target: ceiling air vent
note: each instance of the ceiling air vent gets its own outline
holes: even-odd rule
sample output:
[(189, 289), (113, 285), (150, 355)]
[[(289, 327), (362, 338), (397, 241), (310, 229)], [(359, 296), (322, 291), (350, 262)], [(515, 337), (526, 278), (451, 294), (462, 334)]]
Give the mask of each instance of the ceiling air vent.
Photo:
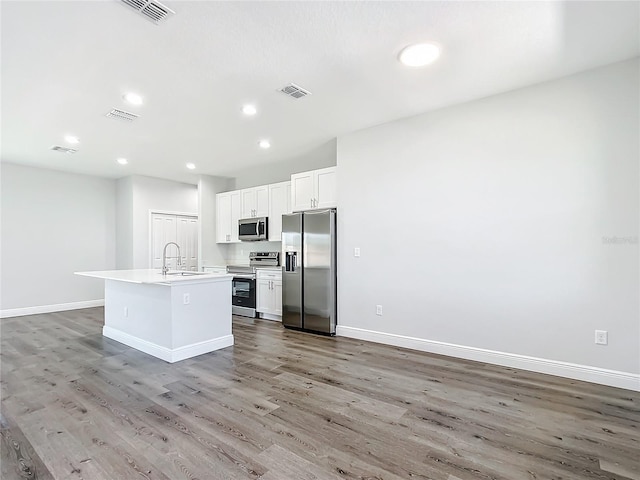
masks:
[(154, 0), (119, 0), (124, 4), (132, 8), (153, 22), (157, 24), (176, 13), (166, 6), (159, 2)]
[(293, 98), (298, 99), (312, 94), (308, 91), (299, 86), (292, 83), (280, 89), (279, 91)]
[(106, 114), (106, 117), (112, 118), (125, 121), (130, 122), (140, 117), (136, 114), (115, 108)]
[(75, 149), (70, 148), (56, 145), (54, 145), (49, 149), (51, 150), (63, 153), (72, 154), (77, 152), (77, 150)]

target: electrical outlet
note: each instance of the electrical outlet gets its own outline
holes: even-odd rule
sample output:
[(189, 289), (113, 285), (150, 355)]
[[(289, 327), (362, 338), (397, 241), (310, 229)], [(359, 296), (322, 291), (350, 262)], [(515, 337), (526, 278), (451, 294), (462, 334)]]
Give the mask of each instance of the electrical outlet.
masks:
[(355, 247), (354, 250), (354, 257), (360, 257), (360, 249), (359, 247)]
[(381, 315), (383, 314), (382, 309), (382, 305), (376, 305), (376, 315), (382, 316)]
[(190, 294), (188, 293), (184, 293), (183, 296), (183, 304), (186, 305), (190, 303)]
[(126, 306), (125, 305), (123, 313), (124, 317), (128, 317), (128, 307)]
[(595, 343), (601, 345), (607, 345), (608, 343), (608, 333), (607, 331), (599, 330), (595, 330)]

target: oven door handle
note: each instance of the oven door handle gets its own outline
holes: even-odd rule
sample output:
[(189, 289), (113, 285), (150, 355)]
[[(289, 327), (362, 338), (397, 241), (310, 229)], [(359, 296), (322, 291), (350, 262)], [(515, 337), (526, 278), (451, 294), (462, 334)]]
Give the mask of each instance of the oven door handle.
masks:
[(246, 279), (255, 280), (256, 276), (255, 274), (230, 274), (233, 275), (234, 279), (237, 278)]

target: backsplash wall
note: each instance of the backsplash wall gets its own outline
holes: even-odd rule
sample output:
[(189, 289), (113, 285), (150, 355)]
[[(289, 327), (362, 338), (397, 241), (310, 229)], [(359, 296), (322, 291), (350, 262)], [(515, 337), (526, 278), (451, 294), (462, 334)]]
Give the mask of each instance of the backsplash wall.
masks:
[(281, 251), (281, 242), (265, 241), (259, 241), (255, 242), (244, 242), (224, 245), (227, 249), (226, 256), (225, 258), (228, 265), (248, 265), (249, 261), (249, 253), (255, 251)]

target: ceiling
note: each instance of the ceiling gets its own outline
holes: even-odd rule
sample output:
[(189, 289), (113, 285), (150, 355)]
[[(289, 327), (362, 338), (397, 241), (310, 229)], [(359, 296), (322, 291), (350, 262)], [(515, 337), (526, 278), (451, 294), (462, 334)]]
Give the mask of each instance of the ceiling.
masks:
[[(346, 133), (453, 104), (460, 103), (638, 56), (640, 51), (640, 2), (332, 2), (328, 1), (264, 2), (163, 1), (176, 13), (158, 26), (117, 0), (89, 1), (1, 1), (2, 161), (114, 178), (137, 174), (195, 183), (198, 174), (233, 176), (236, 171), (298, 157)], [(398, 52), (408, 44), (428, 41), (441, 45), (442, 56), (433, 65), (421, 68), (406, 68), (397, 61)], [(312, 92), (311, 96), (295, 100), (277, 91), (292, 82)], [(52, 145), (72, 146), (64, 142), (66, 133), (80, 137), (75, 155), (50, 151)], [(114, 107), (140, 115), (131, 124), (104, 117)], [(144, 96), (143, 106), (128, 106), (121, 96), (131, 90)], [(258, 115), (248, 118), (240, 111), (246, 101), (257, 105)], [(267, 137), (273, 146), (267, 150), (259, 148), (258, 141)], [(130, 163), (124, 167), (116, 163), (117, 157), (126, 157)], [(186, 170), (185, 162), (194, 162), (196, 170)]]

